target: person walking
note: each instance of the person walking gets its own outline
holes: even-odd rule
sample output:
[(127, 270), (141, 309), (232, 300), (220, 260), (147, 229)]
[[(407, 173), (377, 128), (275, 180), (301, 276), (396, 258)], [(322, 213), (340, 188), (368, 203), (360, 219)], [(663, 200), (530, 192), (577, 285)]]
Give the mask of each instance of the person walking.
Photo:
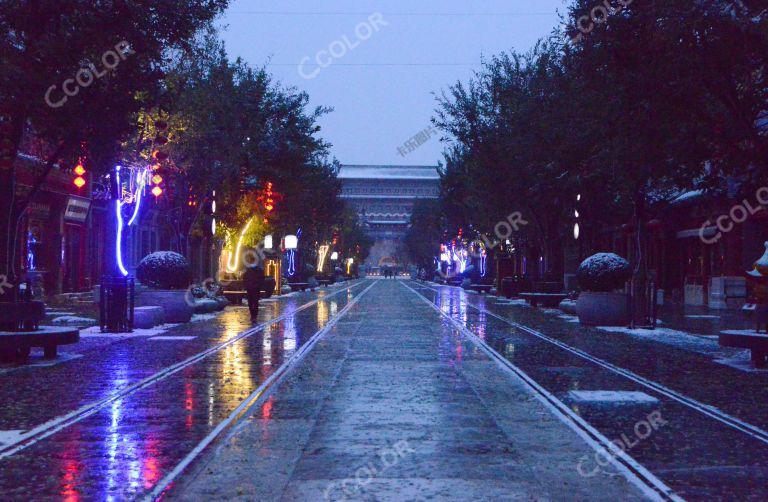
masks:
[(257, 319), (260, 296), (264, 281), (264, 271), (260, 264), (257, 262), (247, 266), (243, 275), (243, 280), (246, 292), (248, 306), (252, 322), (256, 323)]

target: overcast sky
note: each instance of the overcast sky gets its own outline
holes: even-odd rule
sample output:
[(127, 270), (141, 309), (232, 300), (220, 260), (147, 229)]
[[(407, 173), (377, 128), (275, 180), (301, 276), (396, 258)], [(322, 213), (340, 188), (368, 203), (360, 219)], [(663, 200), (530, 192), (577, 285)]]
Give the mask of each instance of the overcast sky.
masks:
[(234, 0), (221, 21), (223, 38), (231, 58), (241, 57), (254, 67), (270, 61), (269, 70), (282, 83), (309, 92), (312, 105), (329, 105), (335, 110), (321, 121), (321, 136), (333, 144), (333, 155), (344, 164), (435, 164), (442, 159), (442, 147), (436, 136), (403, 158), (396, 149), (429, 125), (436, 106), (434, 94), (459, 80), (466, 81), (480, 66), (481, 57), (513, 49), (525, 52), (560, 23), (557, 10), (565, 11), (565, 0), (439, 0), (325, 0), (268, 1), (264, 0)]

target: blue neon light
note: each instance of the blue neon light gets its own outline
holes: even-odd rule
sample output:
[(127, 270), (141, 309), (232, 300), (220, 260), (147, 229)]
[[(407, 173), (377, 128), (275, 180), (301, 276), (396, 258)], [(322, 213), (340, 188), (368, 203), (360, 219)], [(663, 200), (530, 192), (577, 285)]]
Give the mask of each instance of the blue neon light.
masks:
[[(118, 229), (117, 227), (116, 250), (116, 258), (118, 267), (123, 276), (128, 276), (128, 272), (125, 268), (123, 264), (122, 257), (122, 235), (123, 229), (122, 204), (122, 200), (116, 200), (116, 210)], [(118, 177), (118, 183), (119, 181), (119, 175)]]
[(288, 250), (288, 276), (292, 276), (296, 273), (295, 266), (295, 250), (291, 249), (292, 250)]
[(132, 217), (128, 222), (128, 226), (133, 225), (139, 213), (140, 206), (140, 202), (142, 197), (142, 193), (144, 188), (146, 176), (146, 171), (141, 171), (138, 177), (137, 182), (137, 188), (136, 193), (134, 197), (135, 203), (134, 211)]

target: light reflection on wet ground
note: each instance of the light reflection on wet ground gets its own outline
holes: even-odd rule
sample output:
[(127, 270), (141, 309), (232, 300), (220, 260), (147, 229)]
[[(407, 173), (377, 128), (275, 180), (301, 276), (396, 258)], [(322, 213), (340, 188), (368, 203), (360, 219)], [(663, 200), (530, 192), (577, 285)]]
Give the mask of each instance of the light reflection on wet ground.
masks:
[[(579, 404), (571, 403), (570, 407), (611, 440), (615, 439), (631, 446), (628, 453), (684, 497), (692, 499), (764, 499), (768, 491), (765, 487), (768, 480), (768, 445), (707, 416), (597, 365), (475, 309), (473, 305), (534, 328), (549, 336), (684, 393), (698, 381), (698, 400), (720, 407), (726, 402), (738, 400), (749, 413), (735, 415), (761, 427), (765, 427), (764, 404), (768, 395), (765, 375), (739, 373), (706, 360), (701, 356), (658, 344), (638, 343), (630, 338), (612, 333), (599, 333), (562, 322), (557, 323), (530, 309), (501, 306), (485, 296), (468, 294), (460, 289), (408, 283), (444, 312), (460, 322), (553, 394), (568, 404), (568, 390), (640, 391), (659, 399), (657, 405), (637, 404)], [(648, 414), (659, 411), (665, 423), (648, 437), (638, 441), (634, 431), (638, 423), (648, 420)], [(719, 375), (731, 384), (725, 394), (718, 385)], [(761, 392), (752, 394), (756, 385)], [(473, 346), (466, 342), (467, 351)]]
[[(99, 499), (114, 500), (133, 499), (150, 490), (204, 437), (229, 414), (300, 347), (370, 283), (363, 281), (348, 286), (341, 292), (231, 345), (167, 378), (111, 403), (90, 416), (0, 462), (0, 489), (5, 500), (45, 498), (74, 501)], [(214, 320), (175, 328), (166, 335), (196, 335), (197, 339), (187, 342), (134, 339), (99, 348), (77, 361), (47, 370), (32, 370), (5, 376), (0, 392), (9, 404), (15, 399), (17, 406), (4, 406), (0, 413), (1, 429), (18, 429), (41, 423), (99, 397), (119, 392), (140, 379), (203, 350), (234, 338), (250, 325), (246, 308), (230, 308)], [(259, 315), (260, 323), (292, 311), (315, 298), (328, 296), (336, 290), (322, 290), (317, 293), (306, 293), (264, 304)], [(266, 419), (270, 415), (268, 399), (261, 410)], [(34, 396), (37, 387), (46, 388), (42, 395)], [(23, 422), (23, 427), (12, 425)]]

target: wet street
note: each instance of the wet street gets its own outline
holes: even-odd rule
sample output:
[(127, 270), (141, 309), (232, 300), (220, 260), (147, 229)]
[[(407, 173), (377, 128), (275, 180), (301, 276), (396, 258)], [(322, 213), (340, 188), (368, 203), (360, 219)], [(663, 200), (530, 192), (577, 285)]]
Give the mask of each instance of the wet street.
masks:
[(553, 311), (532, 309), (517, 302), (423, 282), (375, 279), (358, 281), (266, 301), (253, 327), (245, 307), (229, 307), (223, 313), (165, 331), (122, 336), (90, 334), (63, 350), (58, 364), (48, 367), (1, 367), (0, 452), (0, 488), (8, 500), (244, 499), (269, 500), (537, 499), (685, 499), (690, 500), (765, 499), (768, 476), (768, 424), (763, 405), (768, 394), (768, 372), (746, 371), (725, 363), (741, 354), (719, 348), (710, 335), (683, 337), (673, 330), (648, 336), (586, 328)]

